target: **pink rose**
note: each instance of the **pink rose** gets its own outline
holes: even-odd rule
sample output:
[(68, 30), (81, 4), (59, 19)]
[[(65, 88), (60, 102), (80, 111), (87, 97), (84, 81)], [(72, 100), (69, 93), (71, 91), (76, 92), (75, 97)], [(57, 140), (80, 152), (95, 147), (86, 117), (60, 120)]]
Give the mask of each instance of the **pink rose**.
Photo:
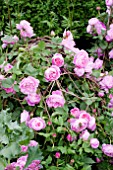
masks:
[(29, 76), (27, 78), (23, 78), (19, 85), (20, 90), (23, 94), (27, 94), (36, 93), (37, 88), (39, 85), (39, 80), (34, 78), (35, 77)]
[(60, 157), (60, 152), (56, 152), (55, 157), (55, 158), (59, 159)]
[(40, 95), (35, 93), (30, 93), (32, 94), (27, 94), (29, 95), (24, 98), (29, 106), (36, 106), (34, 105), (39, 103), (41, 99)]
[(64, 97), (60, 94), (56, 94), (52, 93), (53, 94), (49, 96), (46, 100), (46, 102), (49, 108), (50, 107), (51, 108), (52, 107), (56, 108), (59, 107), (63, 107), (65, 103), (65, 101)]
[(28, 38), (26, 37), (30, 38), (35, 35), (33, 31), (33, 28), (31, 27), (29, 22), (25, 20), (23, 20), (19, 23), (21, 24), (16, 24), (16, 28), (21, 31), (20, 32), (21, 37), (26, 38)]
[(95, 118), (92, 116), (91, 115), (89, 122), (88, 123), (88, 127), (87, 128), (92, 131), (94, 131), (96, 129), (96, 125)]
[(21, 145), (21, 152), (27, 152), (28, 148), (29, 147), (25, 145)]
[(28, 125), (28, 127), (36, 131), (39, 131), (45, 128), (46, 127), (46, 123), (45, 123), (44, 119), (43, 119), (40, 117), (34, 117), (36, 118), (31, 118), (33, 119), (29, 120)]
[(91, 118), (90, 114), (83, 110), (82, 111), (81, 109), (79, 118), (85, 119), (88, 123), (89, 122)]
[(78, 67), (74, 68), (74, 70), (75, 74), (79, 77), (83, 76), (85, 72), (85, 69), (83, 68), (79, 68)]
[(21, 114), (20, 122), (23, 123), (21, 122), (26, 122), (27, 123), (30, 119), (30, 115), (28, 111), (24, 110)]
[(106, 155), (110, 157), (113, 157), (113, 145), (109, 144), (102, 144), (102, 152)]
[(74, 63), (76, 67), (81, 68), (85, 68), (89, 61), (88, 53), (84, 50), (80, 50), (75, 56), (73, 62)]
[(109, 53), (109, 59), (113, 59), (113, 48)]
[(103, 62), (103, 60), (101, 60), (98, 58), (97, 58), (94, 63), (94, 69), (98, 70), (98, 69), (102, 68)]
[(113, 86), (113, 77), (110, 75), (108, 75), (104, 77), (102, 81), (100, 81), (100, 85), (102, 89), (106, 90), (107, 89), (111, 89)]
[(87, 141), (90, 135), (90, 134), (87, 129), (83, 131), (82, 132), (79, 137), (82, 139), (84, 140), (82, 141)]
[(34, 140), (30, 140), (30, 142), (28, 146), (31, 146), (29, 147), (33, 146), (37, 146), (38, 144), (39, 143)]
[(86, 119), (81, 118), (77, 119), (75, 119), (71, 118), (70, 120), (71, 130), (72, 130), (78, 133), (79, 132), (80, 132), (87, 128), (87, 124), (88, 124)]
[(13, 68), (13, 67), (9, 62), (8, 64), (4, 66), (4, 71), (7, 72)]
[(91, 137), (90, 142), (91, 147), (95, 149), (99, 147), (99, 140), (96, 138), (92, 138)]
[(56, 53), (52, 58), (52, 64), (58, 66), (58, 67), (62, 67), (64, 64), (64, 59), (60, 53)]
[(105, 0), (106, 4), (106, 6), (112, 6), (113, 4), (113, 0)]
[(92, 26), (96, 25), (99, 21), (97, 18), (91, 18), (88, 22), (88, 24)]
[(53, 81), (57, 80), (60, 76), (60, 70), (58, 66), (54, 65), (53, 65), (45, 71), (45, 79), (48, 81)]
[(72, 116), (76, 117), (74, 118), (79, 118), (80, 114), (80, 110), (78, 108), (74, 108), (70, 110)]

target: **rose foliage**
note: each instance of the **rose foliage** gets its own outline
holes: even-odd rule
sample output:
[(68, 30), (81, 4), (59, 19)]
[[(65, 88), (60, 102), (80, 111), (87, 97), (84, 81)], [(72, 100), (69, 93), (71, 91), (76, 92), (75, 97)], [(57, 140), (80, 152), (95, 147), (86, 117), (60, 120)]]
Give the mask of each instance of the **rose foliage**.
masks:
[(73, 38), (71, 31), (65, 29), (62, 37), (55, 36), (53, 30), (50, 37), (46, 36), (42, 38), (36, 36), (31, 25), (28, 21), (23, 20), (16, 24), (17, 35), (5, 35), (2, 39), (2, 54), (0, 60), (0, 68), (1, 72), (0, 77), (0, 145), (0, 170), (37, 170), (41, 169), (54, 170), (90, 170), (95, 167), (101, 170), (112, 168), (113, 158), (113, 68), (113, 0), (105, 0), (107, 11), (106, 12), (90, 19), (87, 26), (86, 31), (95, 39), (95, 43), (91, 49), (87, 50), (77, 48), (77, 45)]

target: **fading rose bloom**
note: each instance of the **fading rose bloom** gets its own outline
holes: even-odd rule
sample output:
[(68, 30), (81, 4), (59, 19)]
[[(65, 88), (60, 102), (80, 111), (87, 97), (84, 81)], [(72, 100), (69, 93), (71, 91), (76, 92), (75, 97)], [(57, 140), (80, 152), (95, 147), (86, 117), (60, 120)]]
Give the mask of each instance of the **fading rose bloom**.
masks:
[(31, 76), (26, 77), (28, 78), (23, 78), (21, 82), (19, 84), (20, 91), (24, 94), (27, 94), (36, 93), (37, 88), (39, 85), (39, 80)]
[(79, 137), (82, 139), (84, 140), (82, 141), (87, 141), (90, 135), (90, 134), (87, 129), (83, 131), (82, 132)]
[(75, 140), (76, 140), (76, 136), (74, 137), (72, 137), (69, 133), (66, 138), (69, 142), (71, 142)]
[(84, 50), (80, 50), (74, 57), (73, 63), (74, 63), (76, 67), (81, 68), (85, 68), (89, 61), (88, 53)]
[(4, 71), (7, 72), (13, 68), (13, 64), (12, 66), (9, 62), (8, 64), (4, 66)]
[(113, 0), (105, 0), (106, 6), (112, 6), (113, 4)]
[(106, 155), (110, 157), (113, 157), (113, 145), (109, 144), (102, 144), (102, 152)]
[(39, 103), (41, 99), (40, 95), (35, 93), (30, 93), (32, 94), (27, 94), (29, 95), (24, 98), (29, 106), (34, 106)]
[(109, 59), (113, 59), (113, 48), (109, 53)]
[(103, 62), (103, 60), (101, 60), (98, 58), (97, 58), (94, 63), (94, 69), (98, 70), (98, 69), (102, 68)]
[(98, 92), (98, 96), (101, 97), (105, 96), (104, 95), (104, 93), (105, 92), (102, 91)]
[(27, 152), (28, 148), (29, 147), (25, 145), (21, 145), (21, 152)]
[(28, 146), (33, 147), (33, 146), (37, 146), (38, 144), (39, 143), (34, 140), (30, 140), (30, 142)]
[(92, 131), (94, 131), (96, 129), (96, 125), (95, 118), (92, 116), (91, 115), (89, 122), (88, 123), (88, 127), (87, 128)]
[(75, 118), (79, 118), (80, 114), (80, 110), (78, 108), (74, 108), (70, 110), (71, 115), (75, 117)]
[(21, 124), (23, 122), (27, 123), (30, 119), (30, 115), (28, 111), (24, 110), (21, 114), (20, 119)]
[(113, 86), (113, 77), (110, 75), (108, 75), (104, 77), (102, 81), (100, 81), (100, 83), (101, 89), (107, 90), (105, 89), (111, 89)]
[(65, 100), (63, 96), (62, 95), (51, 93), (53, 94), (49, 96), (46, 100), (46, 102), (48, 106), (48, 107), (52, 108), (51, 107), (55, 108), (59, 107), (63, 107), (65, 103)]
[(52, 64), (58, 66), (58, 67), (62, 67), (64, 64), (64, 57), (63, 59), (62, 54), (58, 53), (54, 54), (54, 56), (52, 58)]
[(88, 25), (86, 29), (87, 33), (92, 34), (93, 30), (93, 27), (90, 25)]
[(85, 72), (85, 69), (83, 68), (76, 68), (78, 67), (74, 68), (74, 70), (75, 74), (79, 77), (83, 76)]
[(26, 38), (28, 37), (29, 38), (33, 37), (35, 35), (33, 31), (33, 28), (31, 27), (29, 22), (25, 20), (21, 20), (23, 21), (20, 21), (20, 24), (16, 24), (16, 28), (21, 31), (20, 32), (21, 37)]
[(95, 149), (99, 147), (99, 140), (96, 138), (91, 138), (90, 141), (90, 146)]
[(48, 81), (53, 81), (57, 80), (60, 76), (60, 70), (58, 66), (54, 65), (52, 65), (52, 66), (48, 68), (45, 72), (45, 79)]
[(92, 26), (96, 25), (99, 21), (97, 18), (91, 18), (90, 20), (89, 18), (88, 24)]
[(106, 27), (105, 24), (99, 21), (95, 26), (96, 31), (99, 36), (102, 32), (103, 31), (101, 30), (106, 31)]
[(33, 119), (29, 120), (27, 126), (28, 124), (28, 127), (36, 131), (39, 131), (45, 128), (46, 127), (46, 123), (45, 123), (44, 119), (43, 119), (40, 117), (34, 117), (36, 118), (31, 118)]
[(70, 120), (71, 130), (72, 130), (78, 133), (79, 132), (80, 132), (87, 128), (87, 120), (86, 120), (82, 118), (76, 119), (71, 118)]
[(60, 157), (60, 152), (56, 152), (55, 157), (55, 158), (59, 159)]

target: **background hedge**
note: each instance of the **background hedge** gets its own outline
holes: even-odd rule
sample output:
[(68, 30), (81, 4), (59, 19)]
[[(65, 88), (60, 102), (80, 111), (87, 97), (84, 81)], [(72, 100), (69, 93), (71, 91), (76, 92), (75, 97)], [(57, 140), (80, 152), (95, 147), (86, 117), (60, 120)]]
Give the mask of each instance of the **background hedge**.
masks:
[[(24, 19), (29, 21), (33, 27), (35, 31), (35, 32), (38, 36), (49, 35), (51, 30), (54, 30), (56, 34), (62, 34), (65, 28), (70, 29), (73, 33), (75, 39), (78, 39), (82, 37), (82, 39), (87, 39), (91, 36), (86, 33), (86, 28), (88, 20), (92, 17), (96, 17), (98, 15), (98, 11), (96, 9), (97, 5), (101, 7), (100, 13), (106, 10), (105, 4), (105, 0), (52, 0), (3, 0), (1, 1), (0, 2), (0, 12), (1, 10), (0, 21), (0, 30), (3, 30), (4, 33), (8, 32), (9, 33), (8, 31), (10, 27), (15, 27), (15, 24)], [(9, 21), (11, 18), (11, 24)]]

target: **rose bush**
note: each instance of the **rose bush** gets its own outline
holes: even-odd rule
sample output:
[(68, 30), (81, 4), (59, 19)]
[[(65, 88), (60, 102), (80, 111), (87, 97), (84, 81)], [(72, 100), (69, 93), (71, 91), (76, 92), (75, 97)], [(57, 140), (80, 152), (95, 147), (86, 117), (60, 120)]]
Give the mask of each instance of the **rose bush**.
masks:
[(2, 55), (0, 59), (0, 67), (1, 71), (0, 80), (0, 110), (1, 108), (0, 117), (0, 168), (7, 170), (30, 170), (42, 169), (53, 170), (90, 170), (96, 167), (97, 170), (112, 169), (113, 155), (113, 99), (113, 72), (112, 68), (113, 64), (112, 55), (113, 46), (112, 29), (112, 12), (113, 10), (112, 1), (105, 1), (107, 8), (107, 12), (103, 15), (99, 14), (98, 18), (95, 17), (89, 20), (87, 29), (85, 30), (92, 35), (96, 42), (91, 49), (87, 50), (76, 48), (72, 33), (68, 30), (64, 30), (63, 37), (53, 36), (41, 39), (37, 38), (32, 38), (35, 34), (32, 27), (28, 21), (24, 20), (16, 24), (16, 27), (18, 31), (18, 41), (14, 39), (14, 36), (5, 35), (2, 39)]

